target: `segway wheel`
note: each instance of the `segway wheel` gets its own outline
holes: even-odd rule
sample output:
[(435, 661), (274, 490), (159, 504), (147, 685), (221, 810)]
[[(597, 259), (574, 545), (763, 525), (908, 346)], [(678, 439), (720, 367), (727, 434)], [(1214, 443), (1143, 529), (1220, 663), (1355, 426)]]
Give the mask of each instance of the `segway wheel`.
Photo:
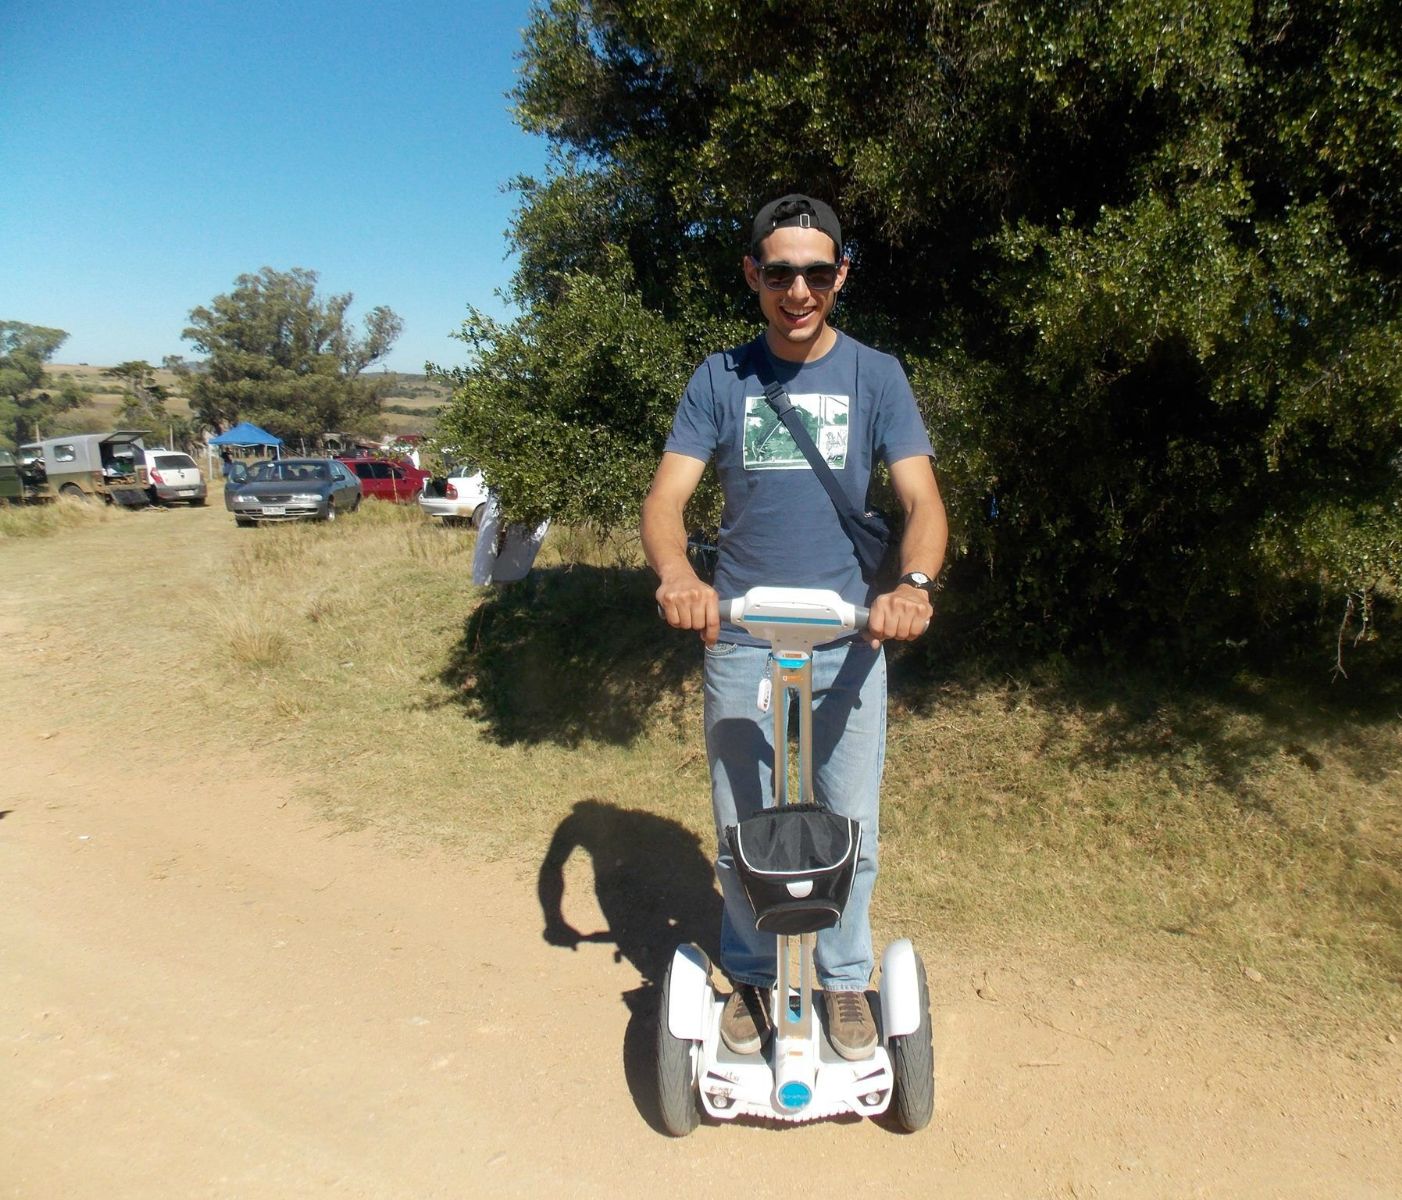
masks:
[(916, 957), (921, 1022), (917, 1029), (908, 1035), (892, 1038), (889, 1047), (894, 1077), (894, 1084), (890, 1108), (891, 1116), (903, 1131), (912, 1133), (927, 1127), (933, 1115), (935, 1091), (932, 1034), (928, 989), (923, 962)]
[(700, 1117), (695, 1073), (696, 1043), (675, 1037), (669, 1030), (667, 1017), (668, 1001), (671, 990), (671, 968), (669, 964), (663, 983), (657, 1021), (656, 1066), (659, 1113), (664, 1130), (673, 1137), (686, 1136), (696, 1129)]

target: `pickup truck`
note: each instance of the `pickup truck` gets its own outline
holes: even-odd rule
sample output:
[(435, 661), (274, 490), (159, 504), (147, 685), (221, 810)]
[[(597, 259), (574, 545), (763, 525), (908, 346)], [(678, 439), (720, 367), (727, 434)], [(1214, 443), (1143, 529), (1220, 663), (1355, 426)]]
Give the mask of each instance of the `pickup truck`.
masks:
[(86, 500), (98, 499), (128, 507), (141, 507), (151, 503), (148, 491), (150, 480), (141, 439), (147, 431), (120, 430), (102, 434), (77, 434), (45, 439), (20, 449), (29, 466), (23, 473), (28, 499), (48, 500), (60, 495)]

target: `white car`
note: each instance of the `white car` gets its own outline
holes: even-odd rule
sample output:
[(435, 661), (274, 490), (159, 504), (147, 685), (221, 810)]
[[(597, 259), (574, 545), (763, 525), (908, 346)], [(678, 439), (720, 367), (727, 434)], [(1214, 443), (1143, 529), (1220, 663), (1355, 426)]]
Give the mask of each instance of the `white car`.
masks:
[(478, 528), (486, 511), (489, 491), (480, 471), (460, 469), (449, 472), (447, 478), (433, 477), (426, 480), (418, 499), (421, 509), (429, 516), (442, 519), (449, 524), (467, 522)]
[(143, 449), (150, 484), (147, 490), (153, 503), (181, 502), (199, 506), (206, 504), (207, 488), (203, 475), (191, 457), (184, 453), (158, 447)]

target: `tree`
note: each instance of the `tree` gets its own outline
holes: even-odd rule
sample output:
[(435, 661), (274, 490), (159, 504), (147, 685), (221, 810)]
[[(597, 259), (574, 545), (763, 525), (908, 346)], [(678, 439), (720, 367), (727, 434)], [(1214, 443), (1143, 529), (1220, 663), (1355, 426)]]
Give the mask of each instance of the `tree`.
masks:
[(50, 390), (54, 385), (46, 373), (45, 365), (68, 337), (66, 331), (11, 321), (0, 321), (0, 433), (12, 446), (39, 438), (51, 418), (81, 405), (86, 398), (74, 385), (67, 384), (58, 389), (57, 394)]
[(166, 407), (171, 391), (156, 380), (155, 369), (146, 360), (129, 360), (103, 371), (103, 377), (119, 380), (123, 388), (124, 400), (118, 414), (118, 420), (124, 424), (143, 422), (160, 426), (169, 422), (170, 416)]
[(389, 307), (376, 307), (363, 319), (364, 334), (357, 336), (346, 321), (353, 295), (317, 296), (317, 272), (297, 268), (284, 272), (265, 267), (256, 275), (239, 275), (233, 290), (190, 312), (190, 323), (182, 336), (207, 358), (197, 369), (179, 362), (171, 363), (190, 387), (192, 409), (198, 419), (217, 431), (247, 419), (285, 438), (311, 438), (331, 430), (374, 431), (386, 381), (370, 382), (359, 378), (364, 368), (388, 354), (402, 330), (402, 321)]
[[(507, 510), (539, 507), (514, 458), (546, 463), (569, 439), (569, 388), (641, 331), (663, 343), (673, 328), (701, 343), (754, 319), (736, 279), (750, 213), (769, 196), (800, 188), (837, 202), (857, 261), (839, 310), (840, 325), (903, 356), (935, 439), (957, 539), (953, 579), (999, 627), (1052, 643), (1169, 635), (1187, 650), (1261, 634), (1330, 595), (1361, 612), (1402, 575), (1402, 288), (1402, 60), (1397, 23), (1382, 0), (1071, 3), (837, 0), (820, 20), (797, 22), (781, 4), (734, 8), (707, 0), (552, 0), (537, 7), (526, 43), (517, 109), (522, 125), (551, 139), (558, 156), (547, 178), (518, 180), (516, 324), (468, 331), (477, 357), (461, 378), (452, 434), (497, 477)], [(672, 380), (657, 379), (641, 422), (636, 372), (597, 371), (581, 418), (619, 461), (656, 461)], [(584, 488), (590, 513), (605, 522), (632, 519), (637, 468)], [(585, 307), (580, 296), (604, 297), (620, 325), (561, 331), (556, 318)], [(564, 379), (552, 369), (566, 353), (580, 364)]]
[[(188, 417), (169, 412), (170, 389), (158, 381), (154, 368), (144, 360), (130, 360), (103, 371), (103, 376), (121, 381), (124, 397), (117, 414), (117, 422), (125, 427), (149, 430), (172, 448), (190, 448), (197, 444), (202, 422)], [(165, 356), (163, 366), (180, 376), (189, 377), (179, 356)]]
[(698, 311), (695, 322), (669, 322), (640, 303), (627, 259), (615, 253), (597, 275), (578, 273), (558, 278), (554, 301), (509, 326), (473, 311), (460, 336), (473, 348), (475, 366), (450, 372), (429, 368), (455, 386), (455, 402), (438, 422), (441, 443), (468, 448), (516, 519), (532, 522), (548, 517), (612, 528), (632, 519), (656, 462), (649, 452), (666, 434), (677, 399), (700, 355), (711, 345), (732, 343), (744, 334), (744, 327)]

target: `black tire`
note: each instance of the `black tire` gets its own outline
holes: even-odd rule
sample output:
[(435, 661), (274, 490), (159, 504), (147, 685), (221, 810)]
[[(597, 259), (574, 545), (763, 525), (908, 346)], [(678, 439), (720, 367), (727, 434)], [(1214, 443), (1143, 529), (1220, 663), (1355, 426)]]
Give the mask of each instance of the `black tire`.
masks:
[(336, 505), (333, 501), (329, 501), (327, 507), (325, 514), (323, 518), (324, 522), (329, 523), (336, 521), (337, 517)]
[(91, 500), (89, 494), (76, 484), (66, 484), (61, 487), (60, 494), (70, 498), (80, 500), (86, 503)]
[(916, 959), (921, 1020), (919, 1027), (909, 1035), (891, 1038), (889, 1048), (894, 1076), (890, 1113), (896, 1124), (905, 1132), (912, 1133), (927, 1127), (933, 1115), (935, 1095), (934, 1064), (929, 996), (924, 965), (917, 955)]
[(683, 1137), (694, 1131), (700, 1120), (695, 1073), (694, 1042), (673, 1037), (668, 1027), (667, 1006), (671, 983), (671, 966), (670, 962), (663, 981), (657, 1019), (656, 1057), (658, 1105), (661, 1122), (666, 1132), (673, 1137)]
[(475, 507), (472, 514), (471, 522), (473, 529), (480, 529), (482, 521), (486, 512), (486, 503), (484, 502)]
[(205, 507), (207, 504), (207, 499), (202, 498), (193, 500), (189, 503), (191, 507)]

